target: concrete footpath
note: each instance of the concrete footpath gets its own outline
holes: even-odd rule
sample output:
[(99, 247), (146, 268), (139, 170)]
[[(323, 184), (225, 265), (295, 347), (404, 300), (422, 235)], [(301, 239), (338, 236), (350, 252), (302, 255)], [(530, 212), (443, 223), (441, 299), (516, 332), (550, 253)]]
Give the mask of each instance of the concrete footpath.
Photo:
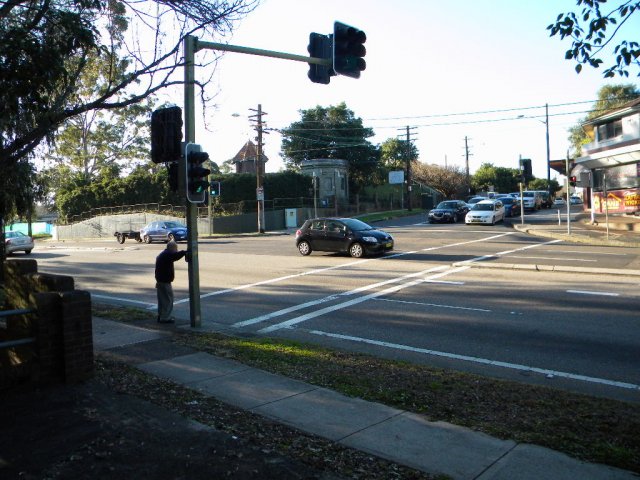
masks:
[[(345, 396), (337, 392), (250, 367), (241, 363), (201, 352), (179, 353), (169, 347), (169, 342), (157, 342), (172, 334), (167, 330), (159, 331), (94, 317), (94, 347), (98, 356), (102, 352), (111, 354), (123, 348), (135, 346), (138, 353), (134, 362), (129, 356), (129, 362), (142, 371), (185, 386), (234, 406), (256, 413), (301, 430), (431, 474), (442, 474), (455, 479), (495, 480), (562, 479), (570, 480), (639, 479), (640, 475), (603, 465), (586, 463), (546, 448), (502, 440), (465, 428), (442, 422), (429, 422), (422, 416), (383, 405)], [(149, 356), (141, 355), (146, 346), (153, 352)], [(166, 351), (159, 350), (158, 344), (167, 344)]]

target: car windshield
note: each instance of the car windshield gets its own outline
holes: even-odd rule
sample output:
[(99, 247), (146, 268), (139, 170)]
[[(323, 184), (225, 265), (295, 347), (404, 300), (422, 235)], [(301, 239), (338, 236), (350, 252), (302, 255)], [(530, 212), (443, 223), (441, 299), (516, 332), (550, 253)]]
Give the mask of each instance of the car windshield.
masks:
[(487, 200), (485, 198), (481, 197), (477, 198), (473, 198), (471, 199), (466, 203), (473, 204), (474, 204), (483, 200)]
[(487, 204), (477, 203), (472, 208), (472, 210), (477, 211), (493, 211), (495, 205), (491, 204)]
[(455, 209), (457, 206), (457, 202), (449, 201), (447, 202), (442, 202), (437, 205), (437, 208), (440, 209)]
[(373, 227), (359, 220), (353, 219), (342, 219), (343, 223), (347, 225), (347, 227), (353, 231), (360, 231), (373, 230)]
[(177, 222), (165, 222), (165, 228), (186, 228), (185, 226)]
[(20, 232), (8, 231), (10, 232), (5, 232), (5, 237), (8, 238), (16, 238), (22, 235), (24, 235)]
[(534, 197), (535, 195), (535, 193), (533, 192), (523, 192), (523, 196), (528, 197)]
[(499, 200), (504, 204), (513, 204), (515, 199), (510, 197), (503, 197)]

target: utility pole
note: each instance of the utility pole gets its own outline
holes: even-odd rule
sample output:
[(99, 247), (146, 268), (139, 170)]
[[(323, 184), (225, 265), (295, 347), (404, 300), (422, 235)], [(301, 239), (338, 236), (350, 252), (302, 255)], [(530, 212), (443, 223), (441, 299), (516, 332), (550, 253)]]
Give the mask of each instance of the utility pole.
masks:
[(249, 118), (256, 118), (256, 123), (255, 128), (257, 132), (256, 177), (257, 216), (258, 233), (265, 233), (264, 201), (263, 172), (264, 163), (262, 160), (263, 154), (262, 156), (263, 145), (262, 136), (264, 132), (262, 116), (268, 114), (262, 111), (261, 103), (259, 104), (257, 109), (249, 109), (257, 113)]
[[(412, 189), (412, 175), (411, 162), (412, 160), (411, 155), (412, 151), (411, 146), (412, 146), (411, 131), (416, 129), (417, 127), (406, 126), (405, 132), (406, 138), (406, 184), (407, 206), (407, 211), (412, 211), (411, 193)], [(402, 128), (397, 130), (403, 130)]]
[(546, 150), (547, 172), (548, 189), (549, 199), (552, 195), (550, 180), (550, 152), (549, 129), (549, 121), (548, 106), (548, 102), (545, 106), (545, 115), (546, 137)]
[(468, 140), (469, 140), (467, 136), (466, 135), (464, 139), (465, 145), (465, 160), (466, 176), (466, 180), (468, 188), (468, 195), (470, 195), (470, 178), (469, 157), (472, 155), (469, 150)]

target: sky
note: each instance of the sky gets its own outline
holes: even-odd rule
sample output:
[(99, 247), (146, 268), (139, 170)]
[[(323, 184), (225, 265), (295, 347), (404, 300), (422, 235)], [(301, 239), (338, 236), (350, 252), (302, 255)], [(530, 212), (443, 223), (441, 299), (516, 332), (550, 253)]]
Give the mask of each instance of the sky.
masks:
[[(300, 110), (344, 103), (376, 133), (370, 140), (374, 145), (405, 134), (408, 125), (419, 152), (419, 161), (431, 164), (465, 166), (465, 137), (469, 150), (469, 166), (472, 174), (483, 162), (517, 169), (519, 157), (532, 159), (533, 175), (546, 179), (545, 103), (549, 105), (550, 159), (564, 159), (568, 149), (568, 129), (584, 117), (596, 98), (598, 89), (607, 84), (638, 83), (637, 77), (604, 79), (601, 70), (586, 67), (577, 75), (574, 63), (563, 58), (571, 42), (550, 36), (546, 28), (562, 12), (577, 11), (576, 0), (322, 0), (265, 0), (236, 26), (232, 37), (200, 39), (307, 56), (309, 32), (331, 34), (336, 20), (356, 27), (366, 32), (367, 66), (359, 80), (342, 76), (332, 77), (329, 85), (315, 84), (307, 78), (307, 63), (228, 52), (223, 53), (206, 94), (214, 96), (215, 107), (196, 117), (196, 140), (218, 165), (234, 157), (248, 139), (256, 140), (249, 118), (261, 104), (269, 134), (264, 136), (267, 172), (277, 172), (285, 167), (280, 155), (281, 137), (276, 131), (301, 119)], [(622, 39), (640, 31), (640, 14), (620, 31)], [(173, 99), (180, 106), (183, 99)]]

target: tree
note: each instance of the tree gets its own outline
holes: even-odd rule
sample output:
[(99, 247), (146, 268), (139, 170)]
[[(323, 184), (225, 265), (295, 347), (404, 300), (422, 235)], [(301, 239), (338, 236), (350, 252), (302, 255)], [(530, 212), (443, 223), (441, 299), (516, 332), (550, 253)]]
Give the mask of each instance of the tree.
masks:
[(301, 110), (301, 120), (293, 123), (281, 132), (283, 137), (281, 148), (288, 169), (297, 170), (303, 160), (307, 160), (323, 158), (328, 159), (340, 159), (349, 161), (349, 173), (352, 192), (357, 193), (362, 186), (366, 184), (370, 175), (375, 172), (379, 157), (377, 149), (366, 139), (374, 135), (372, 128), (363, 127), (362, 119), (356, 117), (344, 102), (336, 106), (325, 107), (317, 106), (313, 109)]
[(542, 179), (534, 178), (529, 182), (528, 187), (529, 190), (546, 191), (551, 193), (551, 195), (555, 195), (562, 187), (556, 180), (552, 179), (550, 182), (546, 179)]
[(502, 167), (497, 167), (490, 163), (483, 163), (473, 176), (471, 181), (472, 187), (475, 191), (483, 191), (487, 192), (493, 190), (497, 192), (511, 192), (517, 190), (520, 179), (520, 171), (517, 169)]
[(582, 147), (587, 143), (593, 141), (585, 130), (582, 125), (592, 119), (601, 115), (609, 110), (617, 108), (634, 99), (640, 97), (640, 91), (634, 84), (621, 84), (619, 85), (605, 85), (597, 92), (598, 99), (594, 104), (590, 112), (574, 126), (569, 129), (569, 135), (568, 139), (573, 150), (573, 154), (576, 158), (582, 155)]
[[(141, 2), (137, 0), (9, 0), (0, 4), (0, 156), (0, 164), (13, 164), (31, 152), (45, 139), (52, 140), (52, 133), (68, 119), (92, 110), (119, 108), (135, 104), (164, 88), (183, 83), (182, 68), (184, 64), (181, 46), (186, 35), (207, 32), (211, 34), (229, 32), (235, 21), (252, 10), (258, 0), (192, 0), (188, 1), (150, 0)], [(130, 61), (125, 75), (118, 75), (116, 68), (101, 89), (83, 101), (75, 101), (80, 76), (88, 66), (88, 59), (94, 56), (105, 59), (118, 57), (118, 52), (124, 52)], [(135, 23), (140, 34), (123, 35), (130, 23)], [(207, 82), (206, 78), (197, 83), (202, 89)]]
[(432, 188), (441, 194), (447, 199), (458, 198), (462, 198), (468, 190), (466, 179), (466, 174), (461, 167), (451, 166), (444, 167), (437, 165), (429, 165), (419, 162), (412, 162), (413, 179), (418, 182), (422, 183)]
[[(149, 157), (149, 118), (153, 105), (153, 99), (148, 98), (140, 103), (109, 111), (99, 110), (89, 110), (67, 120), (63, 126), (54, 134), (54, 146), (45, 157), (59, 165), (69, 166), (72, 172), (79, 173), (88, 180), (94, 178), (100, 169), (108, 165), (117, 164), (121, 167), (125, 166), (129, 169)], [(71, 97), (75, 102), (82, 103), (104, 89), (110, 77), (126, 75), (127, 61), (122, 61), (111, 57), (107, 60), (94, 55), (88, 62), (80, 77), (78, 89)]]
[(389, 138), (380, 145), (380, 159), (381, 163), (388, 171), (397, 170), (402, 170), (406, 168), (407, 159), (414, 160), (418, 159), (418, 151), (414, 143), (410, 143), (409, 148), (407, 148), (407, 142), (396, 138)]
[[(607, 13), (602, 13), (601, 8), (605, 7), (607, 0), (577, 0), (577, 6), (583, 6), (580, 19), (574, 12), (562, 13), (558, 15), (555, 22), (547, 27), (551, 36), (559, 35), (561, 39), (568, 37), (572, 38), (572, 46), (565, 54), (565, 58), (577, 62), (575, 69), (577, 73), (581, 72), (583, 65), (587, 64), (594, 68), (598, 68), (604, 62), (599, 56), (605, 53), (604, 49), (611, 44), (621, 28), (629, 19), (633, 15), (640, 10), (640, 2), (628, 0), (621, 2)], [(640, 44), (635, 41), (623, 39), (612, 49), (616, 60), (604, 72), (604, 78), (613, 77), (617, 75), (628, 77), (630, 66), (640, 67)], [(640, 69), (637, 75), (640, 76)]]

